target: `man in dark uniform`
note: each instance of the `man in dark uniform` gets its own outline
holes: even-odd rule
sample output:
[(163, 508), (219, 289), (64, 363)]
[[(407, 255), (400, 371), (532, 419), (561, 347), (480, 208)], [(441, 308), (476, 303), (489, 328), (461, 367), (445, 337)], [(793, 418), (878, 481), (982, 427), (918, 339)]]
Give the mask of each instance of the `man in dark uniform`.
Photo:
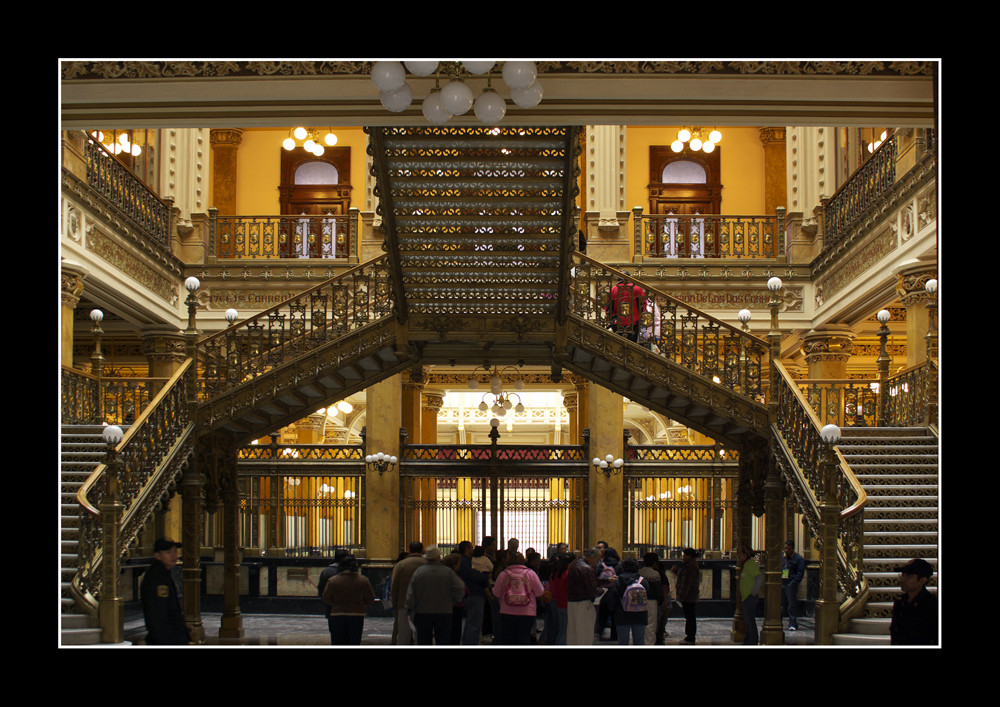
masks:
[(933, 572), (932, 566), (925, 560), (917, 558), (912, 560), (900, 568), (900, 576), (899, 585), (903, 593), (893, 604), (890, 632), (892, 645), (938, 645), (938, 612), (936, 596), (928, 591), (926, 587)]
[(147, 632), (146, 645), (186, 645), (190, 643), (189, 630), (185, 624), (176, 586), (171, 575), (171, 570), (178, 562), (178, 549), (182, 545), (167, 538), (158, 538), (154, 544), (154, 559), (150, 567), (143, 575), (140, 592)]

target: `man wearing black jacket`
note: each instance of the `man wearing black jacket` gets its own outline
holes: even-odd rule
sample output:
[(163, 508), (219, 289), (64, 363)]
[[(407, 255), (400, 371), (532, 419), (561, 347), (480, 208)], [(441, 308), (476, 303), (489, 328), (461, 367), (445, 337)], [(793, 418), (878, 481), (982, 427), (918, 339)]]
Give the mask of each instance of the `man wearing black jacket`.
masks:
[(902, 591), (902, 596), (894, 601), (890, 629), (891, 645), (934, 645), (938, 644), (937, 607), (937, 598), (927, 590), (926, 586), (933, 572), (933, 567), (924, 559), (913, 559), (901, 568), (899, 585)]
[(143, 576), (140, 591), (147, 633), (146, 645), (186, 645), (190, 643), (189, 627), (186, 626), (176, 586), (171, 575), (171, 570), (178, 562), (178, 549), (182, 545), (166, 538), (158, 538), (154, 544), (154, 560)]

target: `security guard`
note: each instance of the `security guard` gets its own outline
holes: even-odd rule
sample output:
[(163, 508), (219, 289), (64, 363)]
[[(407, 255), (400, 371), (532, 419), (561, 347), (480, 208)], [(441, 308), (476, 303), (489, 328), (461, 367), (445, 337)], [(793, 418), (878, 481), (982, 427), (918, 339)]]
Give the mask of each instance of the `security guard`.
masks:
[(178, 549), (182, 545), (167, 538), (158, 538), (154, 544), (154, 559), (149, 569), (144, 573), (140, 591), (147, 633), (146, 645), (186, 645), (190, 643), (189, 630), (185, 624), (176, 586), (171, 575), (171, 570), (178, 562)]

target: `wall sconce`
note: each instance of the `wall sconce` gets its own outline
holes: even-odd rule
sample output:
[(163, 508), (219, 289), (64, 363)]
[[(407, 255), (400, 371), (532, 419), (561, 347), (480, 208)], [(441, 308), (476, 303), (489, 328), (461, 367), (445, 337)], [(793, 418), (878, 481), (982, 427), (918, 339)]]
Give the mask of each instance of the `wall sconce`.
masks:
[(608, 479), (613, 475), (620, 473), (624, 462), (621, 458), (616, 458), (611, 454), (609, 454), (603, 459), (596, 457), (592, 460), (595, 469), (600, 471), (605, 474)]
[(397, 456), (392, 456), (379, 452), (379, 453), (365, 456), (365, 460), (366, 464), (371, 471), (377, 470), (381, 476), (385, 471), (391, 471), (398, 461)]

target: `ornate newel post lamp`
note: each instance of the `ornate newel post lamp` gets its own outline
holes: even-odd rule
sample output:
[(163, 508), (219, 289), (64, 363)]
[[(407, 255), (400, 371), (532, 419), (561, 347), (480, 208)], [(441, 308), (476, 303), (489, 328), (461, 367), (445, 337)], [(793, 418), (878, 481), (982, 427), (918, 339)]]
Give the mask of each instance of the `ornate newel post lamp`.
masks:
[[(746, 341), (744, 337), (740, 337), (739, 369), (738, 378), (740, 388), (740, 392), (746, 394), (748, 389), (747, 384), (747, 369), (746, 346)], [(752, 316), (750, 311), (744, 308), (738, 312), (737, 317), (741, 324), (743, 333), (750, 334), (749, 322)]]
[(818, 645), (830, 645), (833, 641), (833, 634), (839, 632), (839, 606), (837, 600), (837, 550), (839, 531), (841, 506), (837, 490), (838, 464), (834, 448), (841, 436), (840, 428), (830, 423), (821, 429), (820, 434), (822, 445), (820, 457), (820, 469), (823, 486), (823, 494), (819, 505), (820, 515), (820, 537), (819, 541), (821, 562), (820, 575), (820, 597), (816, 603), (816, 625), (815, 640)]
[[(767, 556), (765, 575), (766, 592), (764, 621), (760, 634), (761, 643), (765, 645), (780, 645), (784, 643), (784, 634), (781, 623), (781, 557), (783, 545), (784, 495), (785, 488), (776, 464), (769, 462), (765, 484), (765, 541)], [(780, 278), (772, 277), (767, 282), (767, 289), (771, 292), (770, 305), (770, 328), (768, 336), (770, 353), (769, 394), (768, 407), (770, 425), (775, 426), (778, 420), (779, 376), (777, 365), (780, 359), (781, 333), (778, 322), (778, 315), (781, 303), (781, 289), (783, 284)]]
[(104, 315), (101, 309), (93, 309), (90, 313), (90, 317), (94, 324), (92, 330), (95, 341), (95, 350), (91, 357), (92, 366), (91, 373), (96, 379), (96, 387), (93, 416), (93, 423), (98, 424), (104, 423), (104, 401), (102, 383), (104, 360), (101, 348), (101, 338), (103, 331), (100, 325)]
[(232, 326), (237, 320), (239, 315), (237, 310), (233, 308), (226, 309), (225, 316), (227, 323), (227, 328)]
[(887, 352), (887, 338), (889, 334), (887, 323), (891, 317), (889, 310), (883, 309), (877, 313), (876, 318), (881, 325), (877, 333), (880, 340), (880, 352), (876, 361), (879, 380), (879, 390), (877, 404), (876, 426), (880, 427), (885, 426), (886, 422), (888, 403), (888, 395), (887, 384), (889, 368), (891, 359)]
[(121, 428), (115, 425), (105, 426), (102, 436), (107, 445), (105, 479), (106, 486), (100, 508), (102, 527), (102, 587), (99, 602), (98, 614), (102, 635), (102, 642), (113, 644), (122, 643), (124, 634), (124, 615), (122, 601), (118, 591), (118, 581), (120, 573), (120, 554), (119, 540), (123, 511), (120, 489), (121, 462), (116, 448), (124, 436)]
[(624, 463), (622, 458), (615, 458), (613, 454), (609, 454), (603, 459), (596, 457), (591, 461), (596, 470), (605, 474), (606, 478), (610, 479), (612, 475), (620, 474)]
[(398, 461), (397, 457), (386, 454), (382, 452), (379, 452), (374, 454), (370, 454), (365, 457), (365, 461), (370, 471), (378, 471), (380, 476), (387, 471), (392, 471), (395, 467)]
[(926, 412), (928, 424), (937, 424), (938, 409), (937, 404), (937, 380), (936, 371), (931, 366), (938, 356), (937, 305), (937, 295), (938, 283), (936, 279), (929, 279), (925, 285), (925, 290), (928, 295), (927, 307), (929, 316), (928, 323), (928, 331), (926, 337), (927, 370), (926, 385)]

